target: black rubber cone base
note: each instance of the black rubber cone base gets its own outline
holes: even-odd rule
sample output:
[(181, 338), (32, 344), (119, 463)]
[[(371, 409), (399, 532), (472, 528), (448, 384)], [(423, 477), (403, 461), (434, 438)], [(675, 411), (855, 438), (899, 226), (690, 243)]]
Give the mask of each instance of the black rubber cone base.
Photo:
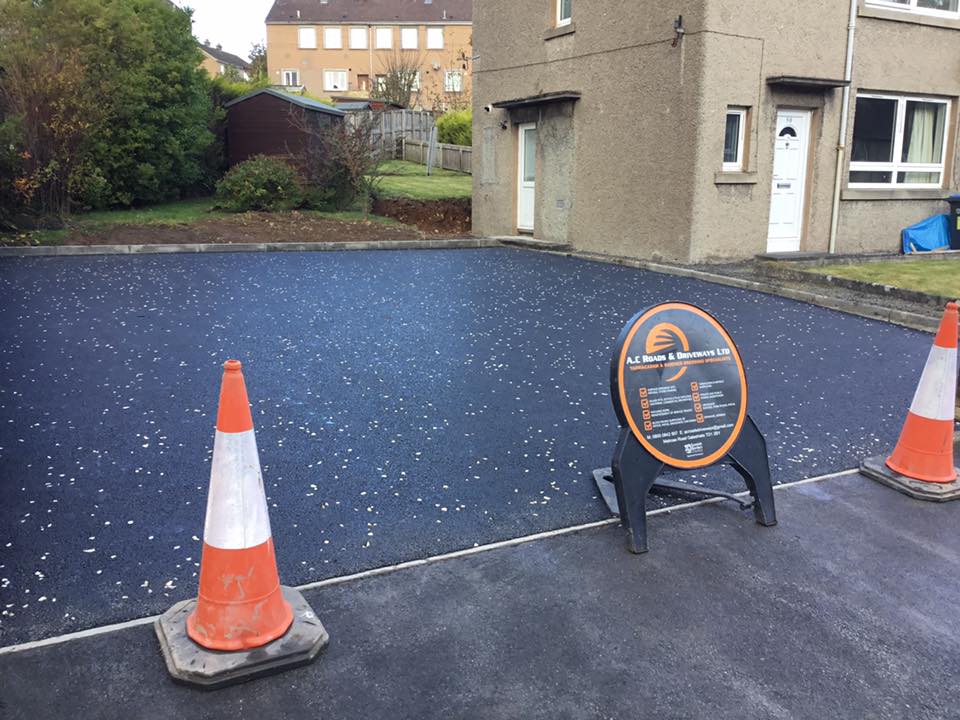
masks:
[(886, 455), (880, 455), (864, 459), (859, 466), (861, 474), (917, 499), (938, 502), (943, 502), (960, 499), (960, 480), (956, 480), (950, 483), (935, 483), (919, 481), (902, 475), (890, 469), (886, 464)]
[(186, 621), (197, 600), (184, 601), (174, 605), (155, 622), (155, 629), (170, 674), (176, 682), (208, 689), (215, 689), (307, 664), (313, 661), (329, 642), (329, 635), (299, 591), (288, 587), (282, 587), (283, 594), (293, 611), (293, 624), (283, 636), (259, 648), (232, 652), (211, 651), (195, 643), (187, 636)]

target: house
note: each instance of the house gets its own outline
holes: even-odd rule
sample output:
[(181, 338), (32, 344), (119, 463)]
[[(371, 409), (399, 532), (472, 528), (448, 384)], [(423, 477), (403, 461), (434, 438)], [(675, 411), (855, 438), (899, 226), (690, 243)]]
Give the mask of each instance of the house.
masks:
[(228, 164), (232, 166), (254, 155), (286, 156), (301, 159), (307, 156), (312, 132), (332, 123), (342, 121), (345, 113), (321, 102), (268, 87), (251, 93), (224, 104), (227, 114), (225, 142)]
[(207, 43), (199, 45), (203, 58), (200, 65), (212, 77), (226, 74), (231, 71), (235, 71), (239, 77), (245, 80), (249, 80), (250, 63), (240, 57), (224, 51), (221, 45), (212, 46)]
[(764, 252), (895, 251), (901, 228), (946, 209), (943, 199), (960, 185), (957, 121), (960, 90), (960, 8), (957, 0), (856, 0), (804, 3), (693, 0), (671, 3), (559, 0), (487, 0), (474, 9), (476, 66), (474, 73), (473, 229), (482, 235), (530, 234), (534, 238), (601, 254), (689, 262), (753, 256)]
[(346, 94), (366, 98), (400, 66), (413, 74), (411, 107), (442, 110), (448, 107), (470, 107), (471, 35), (472, 0), (275, 0), (266, 20), (268, 74), (274, 85), (301, 87), (316, 95)]

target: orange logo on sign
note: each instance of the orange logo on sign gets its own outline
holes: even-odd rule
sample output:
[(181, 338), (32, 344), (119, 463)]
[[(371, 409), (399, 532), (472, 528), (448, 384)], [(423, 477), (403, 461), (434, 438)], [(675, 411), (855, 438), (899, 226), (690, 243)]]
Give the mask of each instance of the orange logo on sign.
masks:
[[(678, 350), (689, 351), (689, 343), (684, 333), (676, 326), (670, 323), (659, 323), (652, 328), (646, 338), (645, 351), (649, 354)], [(673, 376), (667, 379), (666, 382), (673, 382), (683, 375), (687, 368), (683, 367)]]

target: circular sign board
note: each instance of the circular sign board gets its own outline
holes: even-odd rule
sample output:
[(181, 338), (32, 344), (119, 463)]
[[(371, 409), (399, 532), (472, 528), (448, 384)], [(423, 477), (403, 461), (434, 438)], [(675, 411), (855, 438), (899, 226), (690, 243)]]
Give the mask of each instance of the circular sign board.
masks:
[(705, 467), (722, 458), (737, 440), (744, 424), (747, 406), (747, 387), (742, 360), (732, 339), (720, 323), (701, 308), (686, 303), (670, 302), (648, 308), (631, 319), (618, 338), (611, 363), (611, 396), (621, 426), (628, 427), (641, 445), (655, 457), (670, 466), (685, 469)]

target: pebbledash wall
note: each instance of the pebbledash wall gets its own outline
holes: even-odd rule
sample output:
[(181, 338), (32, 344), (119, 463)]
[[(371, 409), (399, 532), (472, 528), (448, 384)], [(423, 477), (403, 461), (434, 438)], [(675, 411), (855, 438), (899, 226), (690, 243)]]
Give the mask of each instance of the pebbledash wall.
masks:
[[(767, 251), (778, 108), (812, 110), (800, 251), (828, 250), (841, 108), (843, 79), (849, 9), (847, 0), (801, 3), (688, 0), (668, 4), (564, 0), (479, 0), (474, 6), (474, 81), (473, 228), (480, 235), (517, 235), (518, 124), (537, 122), (535, 237), (591, 252), (640, 258), (695, 262), (750, 256)], [(957, 121), (960, 90), (960, 13), (930, 14), (894, 9), (896, 3), (860, 0), (836, 252), (896, 251), (901, 228), (947, 209), (943, 200), (960, 186)], [(891, 187), (849, 188), (849, 161), (859, 93), (949, 100), (944, 132), (945, 161), (938, 187), (917, 189)], [(745, 108), (742, 170), (723, 171), (726, 115), (731, 108)], [(559, 7), (570, 8), (570, 24), (557, 25)], [(681, 14), (684, 34), (676, 41), (675, 23)], [(942, 0), (903, 0), (924, 5)]]

